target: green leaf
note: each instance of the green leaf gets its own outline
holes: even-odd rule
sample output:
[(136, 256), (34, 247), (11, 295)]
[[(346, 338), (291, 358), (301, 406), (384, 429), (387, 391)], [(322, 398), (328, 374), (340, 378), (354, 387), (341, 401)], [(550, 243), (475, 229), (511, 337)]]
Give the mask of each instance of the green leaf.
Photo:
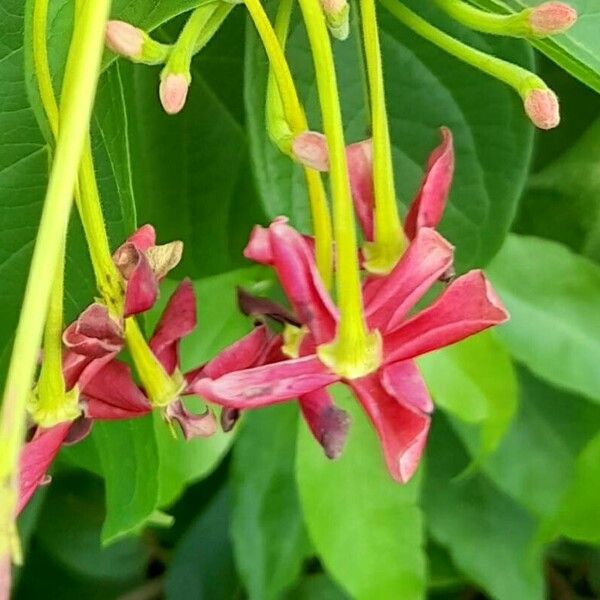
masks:
[[(524, 368), (519, 373), (520, 402), (518, 411), (505, 437), (497, 450), (483, 465), (483, 470), (496, 485), (535, 515), (541, 519), (547, 519), (555, 513), (571, 479), (577, 455), (600, 428), (600, 406), (575, 395), (550, 387), (528, 373)], [(478, 452), (478, 440), (463, 428), (458, 428), (458, 433), (473, 452)]]
[(511, 315), (511, 321), (496, 330), (515, 358), (525, 364), (536, 374), (557, 386), (580, 393), (600, 402), (600, 327), (600, 268), (588, 260), (575, 254), (560, 244), (536, 238), (511, 235), (496, 258), (488, 269), (488, 274)]
[(596, 119), (587, 129), (574, 145), (567, 149), (541, 171), (531, 177), (520, 209), (520, 217), (518, 223), (518, 231), (529, 234), (553, 239), (567, 245), (576, 251), (584, 254), (600, 262), (600, 178), (596, 167), (600, 159), (600, 119)]
[(290, 404), (249, 412), (245, 417), (233, 454), (233, 510), (231, 531), (235, 552), (236, 562), (251, 599), (256, 600), (275, 600), (281, 598), (282, 593), (296, 581), (309, 548), (294, 478), (296, 436), (298, 417), (297, 408)]
[(194, 521), (179, 543), (170, 562), (165, 581), (165, 600), (229, 600), (240, 596), (240, 586), (234, 565), (232, 548), (228, 530), (231, 509), (230, 490), (226, 487), (221, 489), (204, 512)]
[(427, 355), (418, 360), (436, 404), (467, 423), (479, 424), (481, 430), (476, 459), (480, 459), (494, 451), (500, 442), (514, 414), (517, 404), (517, 385), (515, 373), (510, 357), (505, 348), (488, 332), (473, 337), (451, 347)]
[(95, 423), (94, 437), (104, 474), (106, 489), (106, 518), (102, 531), (102, 543), (107, 544), (141, 527), (153, 514), (157, 506), (159, 489), (158, 480), (158, 453), (153, 429), (152, 420), (149, 416), (132, 420)]
[(544, 597), (540, 545), (532, 543), (536, 530), (536, 523), (519, 505), (494, 487), (488, 479), (480, 475), (471, 476), (466, 481), (453, 479), (469, 464), (467, 456), (447, 424), (438, 418), (434, 420), (428, 448), (426, 474), (423, 492), (423, 503), (428, 527), (436, 541), (446, 547), (457, 567), (496, 600), (512, 600), (519, 598), (530, 600), (540, 600)]
[(598, 433), (583, 450), (576, 460), (572, 480), (562, 500), (555, 516), (542, 526), (542, 531), (552, 537), (565, 536), (578, 541), (593, 544), (600, 544), (600, 521), (598, 517), (600, 504), (600, 436)]
[(305, 577), (297, 588), (296, 588), (285, 597), (286, 600), (347, 600), (350, 598), (324, 574), (318, 574)]
[[(397, 192), (402, 204), (407, 205), (416, 193), (427, 157), (439, 142), (437, 130), (441, 125), (448, 125), (454, 133), (457, 153), (457, 169), (449, 205), (440, 229), (457, 247), (457, 263), (459, 271), (487, 262), (499, 248), (512, 220), (518, 198), (523, 187), (532, 145), (532, 130), (524, 116), (521, 102), (513, 91), (440, 51), (404, 28), (385, 11), (380, 9), (381, 39)], [(309, 231), (309, 214), (301, 169), (278, 151), (267, 137), (264, 118), (266, 69), (265, 52), (249, 24), (246, 58), (245, 93), (251, 154), (261, 199), (270, 217), (286, 213), (294, 225), (305, 232)], [(352, 36), (342, 44), (335, 44), (336, 63), (348, 143), (367, 137), (368, 131), (364, 102), (366, 92), (362, 77), (356, 74), (362, 66), (357, 40), (361, 37), (355, 22)], [(311, 128), (320, 129), (311, 58), (302, 23), (295, 17), (291, 27), (288, 56), (306, 106)], [(524, 42), (488, 38), (462, 29), (443, 16), (439, 24), (459, 37), (485, 50), (530, 67), (531, 54)], [(431, 2), (412, 2), (423, 12), (437, 21), (440, 14), (432, 13)]]
[[(588, 85), (593, 89), (600, 93), (600, 42), (597, 35), (598, 28), (600, 24), (600, 15), (593, 0), (569, 0), (568, 4), (577, 10), (579, 17), (575, 26), (569, 31), (564, 34), (545, 39), (533, 40), (532, 44), (539, 50), (544, 53), (572, 75)], [(538, 5), (539, 0), (472, 0), (475, 4), (499, 13), (513, 12)]]
[(357, 600), (376, 598), (380, 600), (392, 599), (415, 600), (423, 597), (425, 588), (425, 564), (422, 516), (418, 504), (420, 486), (418, 476), (409, 484), (402, 486), (393, 481), (387, 471), (375, 435), (356, 401), (346, 388), (332, 388), (339, 405), (352, 415), (352, 424), (346, 449), (339, 460), (331, 462), (324, 457), (322, 450), (309, 433), (305, 423), (300, 423), (297, 452), (297, 475), (302, 505), (310, 538), (326, 569), (341, 587)]

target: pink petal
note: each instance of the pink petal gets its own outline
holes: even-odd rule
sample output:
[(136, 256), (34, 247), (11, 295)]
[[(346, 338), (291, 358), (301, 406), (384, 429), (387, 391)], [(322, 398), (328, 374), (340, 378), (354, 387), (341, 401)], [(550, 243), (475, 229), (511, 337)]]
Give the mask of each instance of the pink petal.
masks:
[(330, 394), (323, 388), (300, 396), (299, 401), (302, 413), (314, 437), (323, 448), (326, 456), (331, 459), (337, 458), (342, 454), (350, 424), (350, 417), (344, 410), (340, 409), (333, 404)]
[(424, 227), (430, 227), (435, 228), (440, 222), (446, 205), (452, 181), (454, 170), (454, 154), (452, 134), (449, 129), (442, 127), (440, 131), (442, 138), (442, 142), (431, 154), (428, 160), (425, 174), (418, 192), (412, 203), (406, 218), (404, 226), (406, 234), (410, 239), (414, 238), (419, 228)]
[(374, 205), (373, 172), (372, 167), (372, 141), (370, 138), (347, 146), (346, 153), (351, 190), (358, 219), (365, 239), (369, 241), (373, 241), (374, 229), (373, 221)]
[[(246, 255), (258, 255), (271, 258), (270, 263), (276, 271), (282, 287), (300, 321), (310, 329), (318, 344), (330, 341), (334, 337), (337, 319), (337, 310), (328, 295), (317, 272), (314, 255), (302, 236), (287, 224), (286, 219), (279, 218), (274, 221), (269, 228), (270, 253), (265, 251), (263, 235), (255, 232), (252, 237)], [(257, 253), (255, 251), (256, 240), (260, 241)]]
[(329, 372), (314, 355), (229, 373), (215, 380), (204, 378), (196, 381), (188, 387), (188, 392), (197, 394), (206, 399), (228, 408), (254, 408), (292, 399), (326, 386), (338, 380), (338, 376)]
[(123, 331), (121, 325), (110, 316), (107, 307), (98, 303), (93, 303), (63, 332), (63, 342), (68, 349), (78, 354), (82, 354), (91, 357), (101, 357), (107, 354), (119, 352), (123, 345)]
[(260, 264), (269, 265), (269, 266), (273, 264), (273, 257), (269, 229), (258, 225), (256, 225), (252, 230), (248, 243), (243, 252), (244, 256), (249, 259)]
[(93, 426), (93, 421), (83, 416), (81, 416), (74, 421), (73, 421), (70, 429), (62, 444), (65, 446), (71, 446), (80, 442), (90, 434)]
[(383, 367), (381, 375), (381, 382), (387, 393), (414, 410), (427, 413), (432, 412), (434, 407), (422, 375), (413, 361), (404, 361), (391, 364)]
[(430, 307), (415, 316), (392, 332), (384, 336), (384, 360), (386, 364), (413, 358), (439, 348), (452, 344), (495, 325), (505, 322), (508, 318), (508, 314), (482, 271), (473, 270), (455, 280)]
[(401, 483), (407, 483), (416, 470), (426, 442), (431, 417), (411, 408), (409, 403), (404, 403), (388, 394), (380, 382), (378, 372), (366, 377), (352, 381), (350, 385), (367, 413), (374, 426), (382, 446), (389, 471), (393, 478)]
[(100, 370), (108, 363), (114, 359), (118, 352), (113, 352), (105, 355), (99, 358), (94, 358), (73, 352), (68, 351), (63, 354), (63, 375), (65, 379), (66, 389), (70, 390), (77, 384), (81, 390), (96, 374)]
[(10, 552), (7, 550), (0, 552), (0, 599), (6, 599), (10, 598), (11, 588), (11, 572), (12, 562)]
[(133, 381), (129, 367), (120, 361), (114, 360), (103, 367), (81, 390), (81, 400), (84, 407), (84, 413), (87, 418), (102, 420), (111, 420), (138, 417), (150, 412), (151, 406), (147, 398)]
[[(217, 379), (228, 373), (241, 370), (260, 365), (265, 353), (271, 348), (272, 335), (264, 325), (255, 328), (248, 334), (223, 350), (207, 363), (198, 369), (185, 375), (189, 385), (193, 384), (196, 379), (203, 378)], [(280, 345), (282, 339), (277, 335)]]
[(367, 280), (363, 288), (363, 294), (369, 326), (383, 332), (392, 330), (400, 324), (407, 314), (447, 269), (453, 264), (453, 247), (433, 229), (421, 228), (416, 237), (390, 274), (384, 277), (372, 277)]
[(127, 239), (126, 243), (131, 243), (139, 250), (143, 252), (156, 244), (156, 234), (153, 226), (149, 224), (146, 224), (142, 226)]
[(167, 405), (166, 410), (166, 416), (169, 420), (173, 420), (177, 421), (186, 440), (190, 440), (199, 437), (208, 437), (212, 435), (216, 432), (217, 426), (216, 421), (212, 413), (208, 410), (199, 416), (188, 411), (181, 400), (177, 400)]
[(32, 440), (26, 443), (21, 451), (19, 471), (19, 494), (17, 514), (21, 512), (29, 501), (38, 487), (45, 482), (48, 469), (59, 451), (61, 446), (71, 427), (72, 422), (65, 422), (48, 429), (38, 428)]
[(155, 329), (154, 333), (150, 341), (150, 346), (153, 352), (168, 373), (172, 374), (179, 362), (178, 355), (179, 341), (195, 329), (197, 321), (195, 293), (190, 279), (184, 279), (170, 298)]
[[(117, 263), (127, 281), (125, 296), (124, 318), (147, 311), (154, 305), (158, 297), (158, 281), (154, 273), (150, 263), (145, 255), (131, 244), (123, 246), (119, 252), (121, 252), (121, 259), (127, 253), (133, 253), (134, 257), (131, 263), (126, 265)], [(119, 260), (118, 256), (115, 260)]]

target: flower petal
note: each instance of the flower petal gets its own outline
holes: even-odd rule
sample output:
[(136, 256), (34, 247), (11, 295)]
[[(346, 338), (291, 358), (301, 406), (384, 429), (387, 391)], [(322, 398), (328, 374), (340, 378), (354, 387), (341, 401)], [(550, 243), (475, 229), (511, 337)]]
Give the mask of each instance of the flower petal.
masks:
[(434, 406), (425, 383), (421, 374), (417, 367), (413, 361), (404, 361), (391, 364), (383, 367), (381, 375), (381, 382), (385, 390), (399, 401), (407, 405), (414, 410), (429, 413), (433, 411)]
[(335, 335), (337, 316), (337, 310), (326, 291), (317, 270), (313, 253), (302, 236), (287, 224), (286, 219), (278, 218), (268, 227), (270, 247), (270, 252), (266, 251), (264, 235), (255, 231), (245, 251), (247, 257), (271, 258), (269, 262), (276, 271), (280, 282), (299, 320), (311, 330), (318, 344), (331, 341)]
[(130, 418), (141, 416), (151, 411), (151, 405), (146, 397), (133, 380), (129, 367), (120, 361), (114, 360), (103, 367), (86, 385), (81, 388), (81, 395), (80, 399), (83, 406), (85, 417), (93, 419), (110, 420)]
[(105, 365), (113, 360), (117, 354), (117, 352), (110, 353), (98, 358), (94, 358), (74, 352), (68, 351), (63, 354), (63, 375), (65, 379), (65, 385), (67, 390), (71, 390), (77, 383), (80, 389), (84, 388), (87, 384)]
[(412, 240), (415, 236), (417, 231), (422, 227), (430, 227), (435, 228), (439, 223), (443, 214), (451, 186), (454, 170), (454, 154), (452, 134), (448, 128), (442, 127), (440, 131), (442, 138), (442, 142), (431, 154), (428, 160), (426, 171), (419, 190), (411, 205), (405, 221), (404, 228), (407, 236)]
[(119, 352), (123, 345), (123, 331), (121, 325), (111, 317), (105, 305), (94, 303), (86, 308), (81, 314), (76, 321), (67, 327), (63, 334), (63, 342), (66, 347), (73, 352), (91, 357), (101, 357), (111, 353)]
[(127, 239), (126, 243), (131, 243), (140, 251), (144, 252), (156, 244), (156, 235), (154, 227), (148, 223), (139, 228)]
[(178, 351), (179, 341), (195, 329), (197, 321), (195, 293), (190, 279), (184, 279), (170, 298), (155, 329), (150, 342), (151, 349), (166, 370), (168, 374), (172, 374), (178, 365)]
[(383, 332), (392, 330), (399, 325), (406, 315), (446, 270), (452, 265), (453, 255), (453, 247), (433, 229), (421, 228), (416, 237), (390, 274), (384, 277), (370, 277), (363, 286), (363, 294), (367, 319), (371, 328), (377, 328)]
[(352, 381), (350, 385), (374, 425), (382, 446), (389, 471), (393, 478), (401, 483), (406, 483), (412, 476), (416, 470), (426, 442), (430, 423), (430, 417), (412, 408), (406, 403), (399, 402), (398, 399), (388, 394), (380, 382), (378, 373), (374, 373), (366, 377)]
[(17, 515), (24, 509), (38, 487), (46, 481), (47, 472), (58, 452), (71, 427), (72, 422), (65, 422), (48, 429), (38, 428), (32, 440), (26, 443), (21, 450), (19, 472), (19, 494), (17, 510)]
[(127, 282), (125, 297), (124, 318), (147, 311), (154, 305), (158, 297), (158, 281), (146, 256), (131, 244), (122, 247), (118, 252), (121, 252), (121, 257), (128, 255), (127, 261), (131, 255), (133, 264), (124, 266), (115, 260)]
[(328, 391), (324, 388), (299, 396), (299, 401), (302, 413), (313, 435), (322, 447), (327, 457), (331, 459), (337, 458), (342, 454), (350, 424), (350, 418), (347, 412), (335, 406)]
[(373, 242), (374, 230), (374, 200), (372, 154), (372, 141), (370, 138), (347, 146), (346, 153), (351, 190), (355, 208), (365, 240)]
[(208, 410), (199, 415), (189, 412), (181, 400), (177, 400), (168, 404), (165, 410), (167, 419), (177, 421), (186, 440), (190, 440), (199, 437), (208, 437), (214, 434), (217, 429), (217, 424), (214, 415)]
[(508, 318), (508, 314), (482, 271), (473, 270), (455, 280), (430, 307), (415, 316), (392, 332), (384, 336), (384, 360), (386, 364), (413, 358), (439, 348), (452, 344), (495, 325), (505, 322)]
[(326, 367), (313, 355), (297, 359), (294, 359), (229, 373), (215, 380), (204, 378), (197, 380), (187, 388), (189, 393), (195, 393), (208, 400), (229, 408), (254, 408), (292, 399), (326, 386), (338, 380), (338, 376), (327, 371)]

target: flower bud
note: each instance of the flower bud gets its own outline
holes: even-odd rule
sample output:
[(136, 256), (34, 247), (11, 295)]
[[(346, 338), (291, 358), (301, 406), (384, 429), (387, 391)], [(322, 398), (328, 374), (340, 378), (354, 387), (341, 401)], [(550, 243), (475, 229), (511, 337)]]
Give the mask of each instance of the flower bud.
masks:
[(576, 10), (570, 6), (562, 2), (548, 1), (534, 8), (529, 15), (529, 24), (533, 33), (537, 36), (541, 37), (563, 33), (572, 27), (576, 21), (578, 16)]
[(161, 104), (167, 114), (172, 115), (179, 113), (183, 108), (185, 104), (189, 87), (189, 80), (184, 74), (176, 74), (170, 73), (161, 81), (159, 92)]
[(349, 34), (349, 5), (346, 0), (321, 0), (321, 4), (324, 12), (328, 27), (332, 36), (341, 41), (345, 40)]
[(559, 102), (555, 93), (549, 89), (534, 89), (528, 93), (524, 101), (524, 107), (527, 114), (536, 127), (546, 130), (557, 127), (560, 122)]
[(124, 21), (112, 20), (107, 23), (105, 37), (107, 46), (114, 52), (122, 56), (132, 59), (137, 59), (142, 55), (144, 40), (144, 33), (139, 29)]
[(329, 170), (329, 160), (327, 142), (325, 136), (319, 132), (307, 131), (296, 135), (292, 143), (292, 152), (295, 159), (305, 166), (319, 171), (324, 172)]

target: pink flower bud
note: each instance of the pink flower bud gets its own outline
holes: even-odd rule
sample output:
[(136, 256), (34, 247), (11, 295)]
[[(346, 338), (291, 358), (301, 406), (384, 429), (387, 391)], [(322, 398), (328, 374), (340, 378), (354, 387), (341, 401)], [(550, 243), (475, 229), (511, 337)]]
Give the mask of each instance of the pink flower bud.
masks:
[(105, 36), (106, 44), (113, 52), (128, 58), (138, 58), (142, 53), (144, 38), (142, 31), (127, 22), (114, 20), (107, 23)]
[(310, 131), (306, 131), (296, 136), (293, 141), (292, 146), (292, 151), (296, 160), (305, 166), (309, 167), (322, 172), (328, 171), (329, 167), (329, 160), (327, 142), (325, 136), (321, 133)]
[(525, 111), (536, 127), (546, 130), (554, 128), (560, 123), (560, 116), (558, 99), (555, 93), (548, 89), (536, 89), (529, 93), (524, 102)]
[(161, 83), (159, 92), (161, 104), (167, 114), (172, 115), (179, 113), (184, 106), (186, 101), (189, 85), (188, 79), (183, 74), (168, 74)]
[(576, 10), (570, 6), (561, 2), (550, 1), (542, 4), (533, 9), (529, 16), (529, 23), (535, 35), (544, 36), (559, 34), (564, 32), (571, 28), (576, 21), (578, 16)]

